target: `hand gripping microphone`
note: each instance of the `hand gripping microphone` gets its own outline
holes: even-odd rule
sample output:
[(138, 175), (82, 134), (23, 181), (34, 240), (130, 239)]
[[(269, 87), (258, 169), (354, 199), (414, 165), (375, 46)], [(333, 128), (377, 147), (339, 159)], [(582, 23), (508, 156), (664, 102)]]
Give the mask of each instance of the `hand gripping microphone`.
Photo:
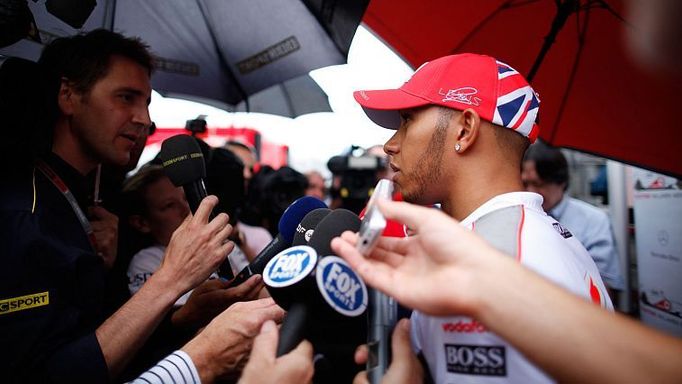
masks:
[(330, 243), (332, 239), (347, 230), (355, 231), (359, 228), (360, 220), (354, 213), (338, 208), (323, 218), (315, 228), (308, 245), (294, 246), (280, 253), (267, 264), (263, 275), (265, 284), (274, 300), (288, 312), (280, 331), (280, 338), (277, 351), (278, 357), (292, 350), (304, 337), (311, 319), (316, 319), (315, 325), (340, 316), (358, 316), (364, 313), (367, 305), (367, 291), (363, 282), (340, 257), (330, 256)]
[[(180, 134), (169, 138), (163, 141), (159, 154), (165, 173), (176, 187), (182, 187), (187, 201), (191, 211), (194, 215), (201, 202), (208, 195), (203, 180), (206, 176), (206, 166), (203, 154), (195, 138), (187, 135)], [(218, 272), (221, 277), (229, 280), (234, 277), (229, 259), (226, 257), (220, 266)], [(210, 217), (213, 218), (212, 212)]]
[(175, 186), (179, 186), (183, 187), (187, 201), (192, 212), (195, 213), (201, 201), (207, 194), (203, 179), (206, 177), (206, 169), (204, 156), (199, 146), (194, 138), (190, 136), (180, 134), (169, 138), (163, 141), (159, 155), (165, 172)]
[(327, 209), (325, 203), (318, 199), (310, 196), (305, 196), (296, 200), (285, 210), (280, 219), (278, 225), (279, 234), (258, 254), (250, 264), (245, 267), (228, 283), (228, 287), (239, 285), (255, 274), (262, 274), (267, 263), (275, 256), (292, 245), (296, 232), (302, 221), (307, 215), (320, 209)]

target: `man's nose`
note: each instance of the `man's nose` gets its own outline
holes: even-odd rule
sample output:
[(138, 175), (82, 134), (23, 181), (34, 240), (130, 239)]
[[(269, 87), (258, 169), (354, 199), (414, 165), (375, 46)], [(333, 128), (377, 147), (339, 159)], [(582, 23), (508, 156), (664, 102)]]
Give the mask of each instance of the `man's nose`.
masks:
[(399, 149), (399, 144), (397, 139), (397, 135), (398, 131), (384, 144), (383, 148), (384, 152), (389, 155), (393, 155), (397, 153)]
[(140, 125), (148, 129), (152, 123), (149, 112), (149, 110), (146, 106), (143, 108), (141, 107), (136, 109), (133, 115), (132, 120), (136, 125)]

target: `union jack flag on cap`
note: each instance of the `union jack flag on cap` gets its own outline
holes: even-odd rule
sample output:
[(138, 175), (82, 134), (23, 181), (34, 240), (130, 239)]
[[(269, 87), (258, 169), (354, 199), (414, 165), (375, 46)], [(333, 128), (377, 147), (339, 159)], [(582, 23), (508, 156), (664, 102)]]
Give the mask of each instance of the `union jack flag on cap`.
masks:
[(438, 105), (459, 110), (474, 109), (481, 118), (494, 124), (512, 129), (534, 142), (540, 132), (536, 122), (540, 100), (525, 78), (510, 66), (489, 56), (466, 53), (447, 56), (425, 63), (398, 89), (362, 91), (353, 92), (355, 99), (363, 108), (368, 116), (377, 124), (390, 129), (397, 129), (400, 125), (399, 110), (428, 105)]
[(498, 72), (499, 88), (495, 112), (492, 121), (495, 124), (513, 129), (534, 141), (539, 132), (536, 122), (540, 102), (538, 96), (527, 82), (523, 76), (510, 66), (500, 61), (496, 60)]

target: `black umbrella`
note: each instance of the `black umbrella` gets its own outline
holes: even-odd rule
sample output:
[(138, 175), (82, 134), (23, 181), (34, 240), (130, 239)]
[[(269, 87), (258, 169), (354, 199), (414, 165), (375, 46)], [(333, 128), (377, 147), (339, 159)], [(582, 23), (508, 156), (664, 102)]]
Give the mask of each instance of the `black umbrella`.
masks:
[[(152, 80), (153, 88), (166, 96), (179, 97), (208, 103), (232, 110), (234, 105), (246, 99), (247, 105), (241, 108), (249, 111), (248, 100), (251, 95), (289, 80), (303, 76), (313, 69), (345, 63), (349, 46), (366, 8), (369, 0), (228, 0), (101, 0), (97, 2), (77, 0), (48, 0), (45, 5), (28, 2), (43, 41), (101, 27), (115, 30), (129, 36), (139, 36), (150, 46), (157, 59), (157, 70)], [(22, 40), (0, 50), (0, 54), (36, 59), (42, 47), (34, 41)], [(277, 87), (271, 92), (291, 96), (291, 86)], [(294, 107), (288, 115), (295, 115)], [(322, 110), (330, 110), (327, 104)]]

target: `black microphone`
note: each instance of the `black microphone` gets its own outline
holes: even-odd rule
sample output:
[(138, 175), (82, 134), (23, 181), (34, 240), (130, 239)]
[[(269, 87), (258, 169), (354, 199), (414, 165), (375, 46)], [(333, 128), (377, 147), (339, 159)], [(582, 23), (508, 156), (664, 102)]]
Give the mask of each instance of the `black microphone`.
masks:
[(180, 134), (169, 138), (163, 141), (159, 154), (165, 173), (170, 179), (175, 186), (181, 186), (183, 189), (190, 208), (193, 213), (196, 211), (200, 203), (207, 195), (205, 185), (203, 180), (206, 176), (206, 168), (204, 156), (195, 138), (187, 135)]
[(292, 241), (292, 246), (301, 245), (307, 245), (315, 230), (320, 221), (330, 214), (333, 210), (326, 208), (318, 208), (308, 213), (298, 225)]
[(332, 239), (347, 230), (358, 231), (361, 220), (352, 212), (338, 208), (323, 218), (315, 228), (307, 246), (303, 245), (294, 246), (280, 253), (267, 264), (263, 275), (264, 281), (272, 297), (279, 305), (287, 310), (287, 316), (280, 330), (280, 338), (277, 351), (278, 356), (288, 353), (303, 339), (311, 318), (317, 318), (316, 323), (337, 317), (341, 314), (347, 316), (358, 316), (364, 313), (367, 306), (367, 290), (363, 282), (342, 259), (332, 255), (330, 245)]
[[(195, 138), (187, 135), (180, 134), (169, 138), (163, 141), (159, 154), (165, 173), (176, 187), (182, 186), (187, 201), (191, 211), (194, 215), (201, 202), (208, 195), (203, 180), (206, 176), (206, 166), (203, 154)], [(218, 272), (221, 277), (229, 280), (235, 278), (229, 260), (227, 256), (220, 266)], [(212, 212), (209, 218), (213, 218)]]
[(232, 280), (227, 283), (228, 287), (239, 285), (255, 274), (262, 274), (267, 263), (276, 255), (291, 246), (295, 236), (298, 227), (302, 221), (308, 214), (321, 209), (327, 209), (325, 203), (318, 199), (310, 196), (304, 196), (293, 202), (285, 211), (282, 215), (278, 224), (279, 234), (256, 256), (252, 262), (241, 270)]

